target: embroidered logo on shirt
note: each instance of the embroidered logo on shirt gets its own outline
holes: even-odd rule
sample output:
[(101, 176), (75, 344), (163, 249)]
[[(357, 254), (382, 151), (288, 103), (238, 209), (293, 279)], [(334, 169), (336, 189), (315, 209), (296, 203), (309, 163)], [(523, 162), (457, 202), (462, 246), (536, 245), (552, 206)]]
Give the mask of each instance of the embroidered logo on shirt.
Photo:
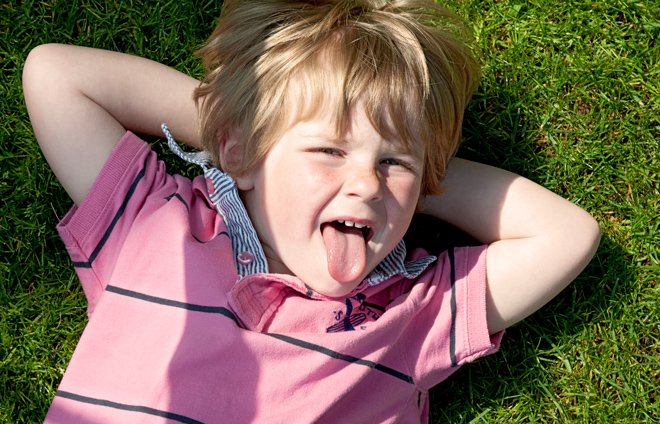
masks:
[[(375, 322), (380, 316), (377, 310), (384, 312), (384, 308), (365, 302), (366, 297), (360, 293), (355, 296), (346, 299), (346, 311), (334, 311), (334, 319), (338, 322), (326, 329), (326, 333), (331, 333), (349, 331), (355, 331), (356, 329), (365, 330), (366, 326), (361, 326), (369, 317)], [(357, 302), (356, 306), (353, 305), (353, 301)]]

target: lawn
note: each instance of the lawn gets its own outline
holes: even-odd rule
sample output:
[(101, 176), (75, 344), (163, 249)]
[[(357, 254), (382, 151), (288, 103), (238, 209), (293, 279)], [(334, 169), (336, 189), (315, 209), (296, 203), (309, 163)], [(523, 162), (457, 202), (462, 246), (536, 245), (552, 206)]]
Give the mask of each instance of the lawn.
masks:
[[(656, 0), (496, 1), (450, 0), (451, 7), (470, 22), (483, 64), (483, 81), (466, 113), (464, 143), (459, 156), (499, 166), (532, 179), (591, 212), (602, 226), (603, 238), (595, 258), (574, 283), (538, 312), (507, 331), (500, 352), (463, 368), (432, 392), (431, 423), (660, 423), (660, 48), (660, 3)], [(200, 78), (202, 67), (191, 53), (212, 30), (221, 2), (95, 1), (9, 1), (0, 5), (0, 283), (0, 423), (29, 423), (42, 421), (86, 322), (86, 303), (75, 274), (54, 227), (71, 203), (44, 161), (32, 132), (21, 92), (21, 71), (29, 50), (44, 42), (60, 42), (111, 49), (149, 57)], [(161, 154), (174, 170), (190, 175), (194, 171), (177, 166), (166, 151)]]

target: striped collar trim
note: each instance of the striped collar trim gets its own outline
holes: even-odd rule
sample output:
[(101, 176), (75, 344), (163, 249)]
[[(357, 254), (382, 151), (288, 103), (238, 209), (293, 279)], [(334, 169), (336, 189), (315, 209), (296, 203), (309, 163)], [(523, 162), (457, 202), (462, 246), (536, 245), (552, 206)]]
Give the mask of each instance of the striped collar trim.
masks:
[(378, 284), (396, 275), (400, 275), (412, 280), (417, 277), (432, 263), (438, 259), (434, 256), (430, 255), (409, 262), (405, 262), (407, 252), (405, 243), (402, 239), (393, 250), (380, 262), (378, 266), (368, 274), (366, 280), (370, 286)]
[[(268, 266), (266, 258), (256, 232), (241, 200), (234, 180), (228, 175), (216, 168), (212, 167), (212, 161), (206, 152), (184, 152), (173, 138), (167, 126), (162, 124), (162, 129), (167, 139), (170, 150), (185, 161), (198, 165), (203, 169), (205, 177), (212, 182), (214, 190), (208, 195), (225, 222), (232, 244), (234, 265), (238, 275), (242, 278), (251, 274), (268, 273)], [(396, 275), (400, 275), (410, 279), (416, 278), (432, 263), (438, 258), (434, 256), (427, 256), (405, 263), (406, 253), (406, 246), (402, 239), (395, 248), (368, 275), (365, 280), (369, 286), (378, 284)]]
[(167, 138), (170, 150), (185, 161), (199, 165), (203, 169), (206, 180), (212, 182), (214, 190), (208, 196), (222, 217), (229, 234), (232, 246), (234, 267), (237, 273), (241, 278), (255, 273), (268, 273), (268, 266), (267, 261), (255, 229), (252, 225), (246, 210), (241, 200), (234, 180), (228, 175), (213, 167), (210, 157), (205, 151), (190, 153), (184, 152), (173, 138), (167, 126), (162, 124), (163, 131)]

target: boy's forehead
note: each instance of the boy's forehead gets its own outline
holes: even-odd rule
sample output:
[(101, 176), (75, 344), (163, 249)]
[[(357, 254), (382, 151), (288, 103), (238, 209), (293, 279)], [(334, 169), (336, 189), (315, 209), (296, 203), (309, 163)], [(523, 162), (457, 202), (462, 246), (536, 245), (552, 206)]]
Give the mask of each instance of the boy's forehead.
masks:
[[(285, 106), (285, 112), (281, 130), (285, 131), (301, 122), (317, 121), (325, 123), (327, 133), (331, 133), (337, 142), (341, 142), (358, 116), (366, 115), (372, 127), (385, 139), (398, 149), (423, 159), (425, 150), (419, 130), (419, 122), (408, 113), (403, 117), (392, 111), (409, 111), (414, 108), (414, 94), (399, 97), (399, 100), (391, 99), (373, 84), (369, 84), (360, 92), (356, 92), (350, 88), (342, 69), (332, 65), (329, 55), (319, 55), (314, 62), (317, 66), (304, 66), (289, 75), (286, 85)], [(395, 122), (395, 116), (401, 118)]]

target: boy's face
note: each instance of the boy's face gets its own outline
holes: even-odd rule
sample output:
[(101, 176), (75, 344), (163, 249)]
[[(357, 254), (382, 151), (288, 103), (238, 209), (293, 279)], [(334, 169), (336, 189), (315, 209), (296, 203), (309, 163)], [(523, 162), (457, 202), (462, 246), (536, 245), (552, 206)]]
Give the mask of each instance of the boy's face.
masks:
[(316, 118), (293, 125), (274, 145), (263, 161), (254, 171), (239, 179), (242, 197), (263, 246), (271, 272), (296, 275), (316, 292), (329, 296), (340, 297), (352, 291), (366, 276), (401, 240), (410, 223), (420, 195), (423, 163), (423, 149), (420, 142), (411, 153), (406, 153), (400, 141), (383, 139), (373, 127), (359, 102), (352, 114), (345, 134), (337, 134), (331, 113), (320, 113)]

